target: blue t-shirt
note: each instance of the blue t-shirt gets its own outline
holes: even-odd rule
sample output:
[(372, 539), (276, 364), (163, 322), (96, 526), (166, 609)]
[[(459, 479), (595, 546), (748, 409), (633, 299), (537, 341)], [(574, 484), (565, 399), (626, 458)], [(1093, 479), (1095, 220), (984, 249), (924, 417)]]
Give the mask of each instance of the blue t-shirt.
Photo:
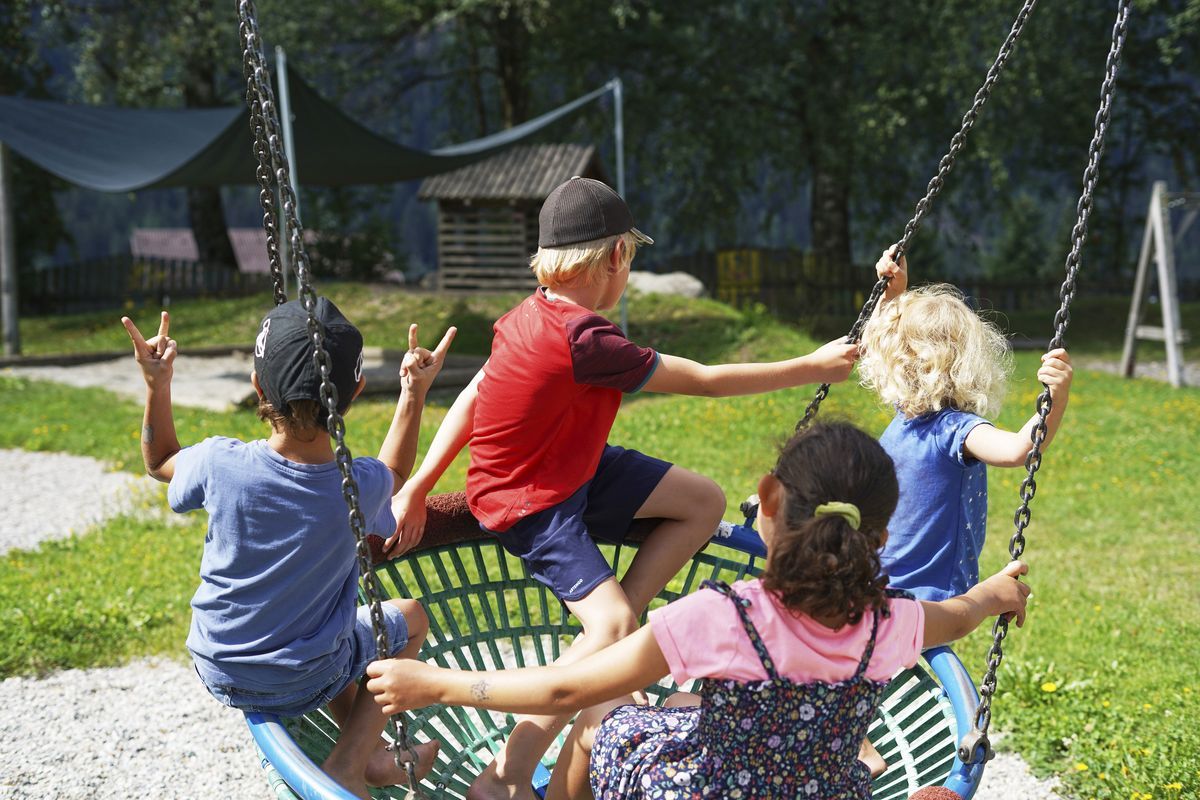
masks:
[(971, 413), (947, 409), (910, 419), (898, 412), (879, 440), (894, 461), (899, 485), (899, 502), (888, 526), (889, 536), (880, 556), (892, 587), (908, 590), (920, 599), (938, 601), (961, 594), (979, 582), (978, 561), (985, 538), (987, 507), (987, 466), (964, 452), (964, 442), (972, 429), (989, 421)]
[[(336, 463), (302, 464), (289, 461), (270, 448), (264, 439), (250, 442), (214, 436), (178, 452), (167, 498), (176, 513), (204, 508), (210, 515), (200, 571), (201, 583), (191, 601), (193, 612), (187, 644), (199, 673), (211, 685), (275, 693), (323, 688), (336, 679), (349, 661), (350, 638), (355, 615), (357, 571), (354, 542)], [(352, 462), (361, 506), (369, 530), (390, 535), (394, 527), (389, 502), (394, 482), (390, 469), (378, 459), (359, 457)]]

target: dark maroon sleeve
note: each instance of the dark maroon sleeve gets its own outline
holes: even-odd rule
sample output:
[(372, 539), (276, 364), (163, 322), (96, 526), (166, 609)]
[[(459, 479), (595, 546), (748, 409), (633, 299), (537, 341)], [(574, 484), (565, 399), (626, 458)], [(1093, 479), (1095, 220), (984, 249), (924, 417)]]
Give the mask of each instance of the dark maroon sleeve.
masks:
[(594, 314), (585, 314), (568, 321), (565, 326), (573, 367), (574, 378), (577, 383), (612, 388), (629, 393), (640, 390), (653, 373), (658, 364), (659, 356), (653, 349), (641, 347), (628, 340), (618, 326), (601, 316)]

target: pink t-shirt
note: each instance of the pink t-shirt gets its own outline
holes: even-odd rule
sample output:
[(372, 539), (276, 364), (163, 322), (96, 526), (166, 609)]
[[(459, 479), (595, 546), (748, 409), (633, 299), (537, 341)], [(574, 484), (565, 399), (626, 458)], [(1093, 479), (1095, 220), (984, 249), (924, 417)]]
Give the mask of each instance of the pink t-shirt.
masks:
[[(651, 612), (648, 621), (676, 682), (705, 677), (727, 678), (742, 681), (764, 680), (768, 677), (730, 599), (713, 590), (701, 590)], [(866, 613), (860, 623), (833, 630), (806, 616), (795, 616), (756, 580), (736, 582), (733, 587), (738, 594), (753, 603), (747, 610), (781, 676), (802, 684), (815, 681), (833, 683), (853, 678), (870, 636), (874, 615)], [(924, 610), (919, 602), (892, 598), (890, 618), (880, 618), (875, 648), (866, 677), (883, 682), (917, 661), (923, 644)]]

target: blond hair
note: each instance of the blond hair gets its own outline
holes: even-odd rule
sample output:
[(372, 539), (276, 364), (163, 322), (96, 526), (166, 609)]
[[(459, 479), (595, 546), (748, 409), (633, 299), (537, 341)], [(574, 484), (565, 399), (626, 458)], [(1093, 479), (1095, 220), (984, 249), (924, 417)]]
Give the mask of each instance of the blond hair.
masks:
[(596, 283), (609, 261), (612, 252), (619, 241), (624, 243), (624, 253), (625, 265), (631, 264), (637, 249), (637, 239), (631, 231), (602, 238), (555, 248), (541, 248), (531, 257), (530, 265), (540, 284), (551, 289), (572, 286), (589, 286)]
[(889, 302), (883, 303), (863, 330), (859, 368), (862, 385), (875, 391), (883, 399), (911, 418), (949, 408), (992, 417), (999, 411), (1012, 361), (1006, 338), (993, 323), (985, 320), (967, 306), (958, 290), (946, 284), (934, 284), (914, 289)]

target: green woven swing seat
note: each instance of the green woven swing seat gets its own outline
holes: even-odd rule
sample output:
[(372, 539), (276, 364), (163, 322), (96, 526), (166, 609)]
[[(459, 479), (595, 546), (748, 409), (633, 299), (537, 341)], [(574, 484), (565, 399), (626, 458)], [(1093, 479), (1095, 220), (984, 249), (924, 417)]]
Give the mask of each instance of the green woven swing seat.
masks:
[[(581, 628), (544, 585), (529, 577), (521, 561), (504, 551), (493, 538), (481, 538), (476, 528), (468, 539), (436, 535), (434, 545), (375, 567), (387, 594), (420, 599), (429, 616), (430, 632), (419, 658), (446, 667), (472, 670), (549, 664), (557, 658)], [(955, 765), (955, 716), (941, 687), (920, 667), (903, 673), (890, 685), (870, 735), (890, 767), (875, 783), (874, 799), (904, 798), (923, 785), (943, 785)], [(514, 723), (513, 715), (468, 708), (436, 706), (405, 713), (409, 735), (421, 741), (435, 739), (442, 743), (437, 763), (423, 785), (427, 798), (463, 798), (472, 781), (503, 744)], [(694, 591), (707, 579), (733, 582), (758, 573), (762, 559), (725, 547), (713, 546), (694, 556), (672, 584), (657, 597), (652, 608)], [(312, 763), (321, 764), (333, 745), (338, 729), (325, 709), (281, 722), (290, 736)], [(267, 771), (273, 795), (280, 800), (335, 796), (307, 786), (289, 788), (275, 762), (293, 757), (264, 748), (263, 766)], [(637, 546), (600, 544), (618, 575), (627, 567)], [(660, 702), (678, 688), (669, 678), (648, 691), (653, 702)], [(375, 791), (375, 797), (404, 798), (408, 792), (399, 786)], [(955, 790), (967, 798), (975, 787)], [(264, 743), (252, 720), (251, 728), (260, 744)], [(544, 763), (552, 767), (554, 749)]]

